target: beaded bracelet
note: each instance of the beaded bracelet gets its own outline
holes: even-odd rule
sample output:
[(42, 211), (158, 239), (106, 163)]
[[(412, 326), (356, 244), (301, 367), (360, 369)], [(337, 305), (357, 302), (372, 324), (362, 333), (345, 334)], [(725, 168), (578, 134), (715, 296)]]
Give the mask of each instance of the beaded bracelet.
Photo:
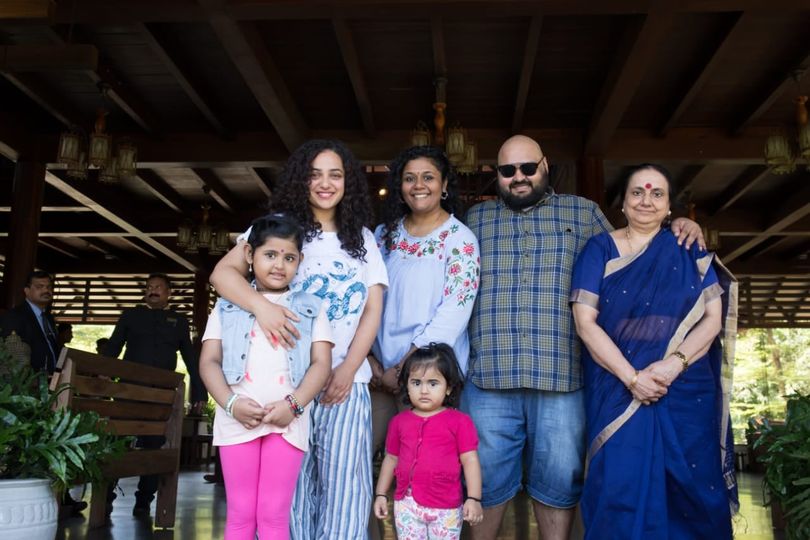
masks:
[(305, 411), (293, 394), (289, 394), (285, 396), (285, 398), (289, 405), (291, 410), (296, 417), (300, 417)]
[(476, 502), (481, 503), (481, 499), (479, 498), (474, 497), (470, 496), (468, 496), (465, 498), (465, 502), (467, 500), (472, 500)]
[(677, 350), (670, 354), (681, 360), (682, 364), (682, 372), (686, 371), (688, 369), (689, 365), (688, 360), (684, 353), (680, 351)]
[(375, 498), (379, 497), (383, 497), (387, 500), (385, 501), (389, 501), (389, 499), (388, 495), (384, 494), (375, 494)]
[(224, 410), (227, 416), (233, 418), (233, 406), (240, 396), (239, 394), (233, 393), (229, 398), (226, 403)]

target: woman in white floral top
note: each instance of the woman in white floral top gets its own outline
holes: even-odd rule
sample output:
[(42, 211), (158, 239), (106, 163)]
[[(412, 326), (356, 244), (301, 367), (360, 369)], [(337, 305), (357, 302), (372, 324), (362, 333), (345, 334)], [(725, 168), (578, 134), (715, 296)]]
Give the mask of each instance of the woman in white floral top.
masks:
[[(466, 374), (469, 351), (467, 326), (478, 290), (480, 261), (477, 238), (453, 213), (460, 215), (461, 205), (456, 193), (456, 177), (449, 160), (441, 149), (427, 146), (406, 149), (391, 163), (384, 221), (374, 232), (389, 275), (389, 287), (385, 293), (382, 319), (370, 360), (373, 374), (371, 385), (374, 451), (383, 446), (389, 420), (398, 412), (401, 402), (395, 395), (398, 390), (397, 377), (399, 368), (410, 353), (433, 342), (449, 344), (453, 348), (462, 372)], [(372, 523), (372, 538), (376, 538), (376, 523)]]

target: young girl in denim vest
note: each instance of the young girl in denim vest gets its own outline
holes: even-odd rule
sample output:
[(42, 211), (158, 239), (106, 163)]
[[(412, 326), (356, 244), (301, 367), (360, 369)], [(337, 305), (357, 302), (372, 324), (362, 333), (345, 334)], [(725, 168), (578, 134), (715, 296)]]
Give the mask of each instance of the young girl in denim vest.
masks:
[[(381, 520), (388, 515), (388, 491), (395, 477), (394, 515), (398, 540), (419, 540), (431, 538), (459, 539), (463, 519), (476, 526), (484, 517), (480, 500), (482, 480), (477, 452), (478, 440), (476, 430), (471, 419), (454, 408), (464, 383), (453, 350), (448, 344), (432, 344), (417, 349), (406, 359), (399, 375), (400, 394), (411, 409), (398, 414), (389, 425), (386, 441), (386, 453), (380, 472), (375, 494), (374, 513)], [(462, 500), (461, 470), (463, 470), (468, 495)]]
[(254, 288), (268, 302), (284, 306), (298, 315), (299, 346), (290, 351), (272, 347), (250, 313), (223, 299), (219, 300), (208, 321), (200, 357), (200, 372), (206, 387), (218, 404), (214, 425), (214, 444), (219, 447), (227, 499), (226, 540), (253, 540), (257, 532), (260, 538), (288, 538), (290, 508), (302, 460), (308, 448), (310, 403), (323, 386), (330, 372), (332, 343), (331, 330), (321, 299), (306, 293), (289, 291), (289, 284), (296, 273), (302, 258), (303, 233), (298, 222), (279, 214), (256, 219), (242, 254), (254, 278)]
[[(294, 540), (326, 539), (357, 539), (366, 537), (373, 490), (371, 471), (371, 406), (368, 386), (371, 370), (366, 359), (378, 329), (382, 307), (383, 288), (388, 284), (386, 269), (372, 233), (364, 226), (370, 222), (370, 199), (362, 166), (342, 142), (331, 140), (313, 140), (305, 143), (291, 154), (279, 178), (271, 203), (271, 211), (291, 214), (302, 223), (305, 233), (303, 252), (305, 257), (290, 288), (311, 293), (324, 300), (335, 342), (329, 379), (312, 409), (311, 451), (305, 457), (293, 503), (291, 535)], [(279, 346), (294, 350), (297, 332), (294, 325), (297, 316), (289, 310), (264, 302), (239, 278), (247, 272), (247, 266), (239, 255), (241, 241), (218, 264), (210, 278), (220, 294), (254, 314), (259, 325)]]

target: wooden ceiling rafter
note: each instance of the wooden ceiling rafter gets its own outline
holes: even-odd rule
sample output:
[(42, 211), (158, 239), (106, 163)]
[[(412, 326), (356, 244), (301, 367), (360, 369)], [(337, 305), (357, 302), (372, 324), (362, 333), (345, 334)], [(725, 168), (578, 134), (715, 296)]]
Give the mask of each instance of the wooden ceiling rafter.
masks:
[(123, 208), (111, 208), (110, 200), (105, 203), (97, 202), (102, 199), (101, 194), (97, 191), (91, 196), (79, 189), (72, 183), (65, 180), (48, 171), (46, 175), (46, 182), (50, 185), (87, 207), (93, 210), (102, 217), (124, 230), (134, 235), (140, 240), (176, 263), (189, 270), (196, 271), (196, 265), (191, 262), (181, 255), (144, 232), (135, 224), (133, 218), (126, 215), (132, 213)]
[(272, 177), (268, 174), (266, 169), (263, 168), (259, 169), (252, 167), (245, 167), (248, 173), (265, 196), (269, 198), (272, 194)]
[(342, 56), (344, 65), (352, 85), (366, 135), (372, 139), (376, 132), (372, 107), (365, 80), (360, 64), (359, 57), (351, 31), (344, 17), (338, 13), (331, 20)]
[(81, 114), (59, 94), (54, 92), (33, 74), (29, 73), (16, 73), (2, 72), (3, 77), (16, 87), (25, 95), (58, 121), (67, 127), (80, 126), (86, 121)]
[(58, 239), (52, 238), (45, 240), (40, 237), (37, 241), (39, 244), (64, 255), (72, 259), (78, 259), (81, 257), (72, 251), (73, 247), (66, 243)]
[(193, 168), (193, 172), (201, 181), (204, 190), (207, 190), (209, 195), (225, 210), (231, 214), (237, 213), (235, 212), (244, 206), (227, 187), (220, 177), (212, 169)]
[[(137, 91), (132, 88), (103, 57), (99, 57), (97, 69), (82, 70), (85, 74), (99, 89), (104, 91), (107, 99), (114, 103), (145, 131), (154, 136), (160, 134), (160, 126), (158, 120), (158, 116), (140, 97)], [(48, 28), (45, 33), (48, 40), (54, 44), (64, 46), (70, 45), (66, 37), (59, 33), (56, 29)], [(83, 41), (89, 41), (83, 36), (74, 34), (69, 37), (79, 39)]]
[(690, 202), (691, 194), (694, 186), (698, 184), (701, 180), (706, 178), (709, 167), (703, 163), (698, 165), (687, 166), (682, 174), (676, 182), (676, 194), (672, 200), (684, 205)]
[(738, 39), (753, 18), (752, 12), (738, 12), (733, 15), (729, 25), (725, 32), (702, 65), (695, 73), (691, 73), (687, 79), (689, 83), (673, 108), (659, 128), (658, 135), (663, 137), (676, 125), (720, 65), (725, 57), (729, 54), (730, 45)]
[(794, 223), (800, 220), (810, 214), (810, 186), (806, 186), (803, 190), (786, 200), (782, 206), (774, 210), (772, 215), (776, 216), (766, 228), (765, 230), (729, 253), (723, 255), (723, 260), (725, 264), (729, 263), (740, 257), (770, 237), (773, 233), (782, 231)]
[(288, 151), (292, 151), (303, 143), (308, 137), (308, 130), (303, 116), (296, 105), (279, 69), (273, 59), (260, 33), (253, 23), (240, 23), (231, 18), (226, 12), (226, 2), (222, 0), (198, 0), (208, 16), (208, 21), (231, 60), (252, 92), (258, 103), (282, 140)]
[(216, 110), (214, 102), (201, 77), (196, 76), (190, 67), (181, 63), (177, 52), (172, 50), (164, 34), (153, 26), (145, 24), (136, 24), (137, 29), (152, 51), (159, 59), (188, 97), (220, 137), (227, 139), (233, 138), (232, 130), (227, 127), (221, 116)]
[(539, 43), (542, 26), (542, 16), (538, 14), (533, 16), (531, 19), (524, 49), (523, 57), (512, 123), (512, 132), (516, 133), (520, 131), (523, 125), (525, 110), (528, 98), (529, 90), (537, 59), (537, 54), (539, 47)]
[(795, 90), (797, 83), (806, 78), (810, 68), (810, 45), (806, 44), (804, 50), (786, 66), (785, 75), (782, 79), (773, 84), (748, 107), (732, 129), (732, 134), (739, 135), (771, 108), (786, 91)]
[(132, 239), (125, 236), (118, 238), (121, 242), (129, 246), (138, 251), (144, 255), (153, 259), (158, 259), (157, 255), (145, 248), (140, 245)]
[(47, 24), (52, 22), (55, 14), (56, 6), (54, 2), (50, 0), (8, 0), (0, 4), (0, 22), (7, 24), (12, 24), (21, 23), (25, 24), (40, 23)]
[(654, 0), (647, 14), (629, 24), (624, 34), (595, 106), (587, 131), (584, 150), (585, 155), (604, 155), (649, 65), (659, 45), (665, 40), (674, 18), (674, 14), (671, 0)]
[(95, 45), (60, 43), (46, 45), (36, 44), (14, 45), (0, 45), (0, 71), (16, 73), (33, 72), (85, 71), (98, 69), (99, 52)]
[(730, 185), (721, 192), (711, 204), (709, 210), (710, 215), (715, 215), (729, 208), (749, 191), (771, 175), (771, 168), (764, 165), (751, 165), (744, 170)]
[(136, 177), (146, 186), (150, 193), (174, 211), (181, 214), (191, 211), (191, 207), (183, 197), (176, 191), (157, 173), (154, 170), (141, 168), (137, 170)]

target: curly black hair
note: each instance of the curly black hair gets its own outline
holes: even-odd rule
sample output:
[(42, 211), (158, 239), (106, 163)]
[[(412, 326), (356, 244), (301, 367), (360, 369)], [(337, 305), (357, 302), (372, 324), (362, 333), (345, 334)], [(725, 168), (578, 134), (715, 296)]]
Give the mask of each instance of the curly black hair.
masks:
[(278, 181), (278, 188), (270, 202), (270, 212), (289, 213), (299, 221), (304, 230), (306, 241), (310, 241), (318, 235), (322, 228), (322, 224), (316, 221), (309, 203), (311, 169), (313, 160), (322, 152), (327, 150), (335, 152), (343, 162), (345, 187), (343, 199), (337, 204), (335, 219), (338, 230), (337, 234), (342, 249), (355, 259), (365, 260), (366, 250), (364, 246), (363, 227), (371, 225), (371, 205), (366, 178), (362, 166), (345, 144), (336, 140), (315, 139), (306, 142), (294, 151), (288, 159)]
[(403, 200), (401, 188), (403, 171), (408, 163), (416, 159), (423, 158), (430, 160), (439, 171), (441, 175), (442, 182), (447, 181), (447, 197), (440, 202), (443, 209), (461, 219), (463, 212), (463, 205), (458, 195), (457, 178), (454, 168), (442, 149), (434, 146), (414, 146), (403, 151), (390, 163), (387, 184), (388, 194), (383, 207), (382, 235), (383, 245), (388, 245), (400, 219), (412, 211)]
[(444, 343), (430, 343), (429, 345), (419, 348), (409, 355), (403, 364), (398, 377), (399, 392), (405, 405), (412, 406), (408, 393), (408, 380), (414, 369), (426, 369), (431, 366), (435, 366), (445, 379), (450, 392), (443, 401), (443, 405), (449, 407), (457, 407), (464, 384), (463, 376), (459, 367), (457, 359), (452, 347)]

